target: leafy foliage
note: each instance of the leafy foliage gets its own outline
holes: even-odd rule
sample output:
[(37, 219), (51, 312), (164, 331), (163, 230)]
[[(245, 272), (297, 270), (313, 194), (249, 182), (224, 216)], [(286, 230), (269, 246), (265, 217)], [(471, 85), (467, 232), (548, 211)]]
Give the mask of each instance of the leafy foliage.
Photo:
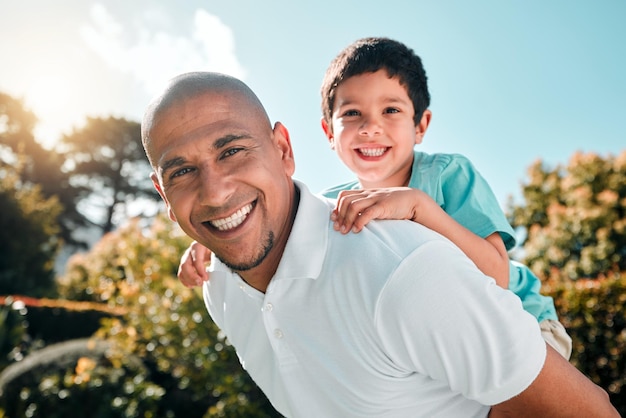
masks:
[(27, 293), (37, 296), (49, 294), (54, 290), (53, 264), (59, 246), (57, 216), (62, 210), (55, 198), (44, 198), (37, 186), (24, 185), (19, 178), (18, 168), (0, 163), (0, 239), (2, 246), (0, 253), (0, 293), (8, 294), (15, 293)]
[(81, 214), (105, 233), (111, 231), (116, 223), (126, 219), (124, 210), (130, 202), (144, 197), (155, 202), (160, 199), (155, 191), (149, 178), (150, 166), (145, 156), (141, 142), (140, 123), (120, 118), (109, 117), (105, 119), (101, 118), (88, 118), (85, 126), (62, 138), (60, 148), (63, 149), (64, 169), (68, 172), (71, 185), (77, 196), (77, 203), (82, 206)]
[(529, 168), (529, 182), (523, 186), (524, 205), (509, 204), (511, 224), (527, 230), (527, 237), (522, 250), (526, 263), (543, 278), (543, 293), (553, 297), (560, 318), (573, 340), (572, 364), (609, 392), (612, 402), (622, 415), (626, 416), (626, 300), (626, 150), (617, 156), (601, 157), (595, 154), (575, 153), (567, 166), (559, 166), (551, 170), (538, 161)]
[(36, 116), (24, 107), (22, 101), (0, 92), (0, 162), (8, 165), (19, 166), (19, 180), (25, 186), (31, 187), (37, 185), (44, 198), (56, 197), (62, 208), (59, 218), (60, 236), (65, 243), (73, 243), (72, 232), (76, 227), (83, 226), (82, 218), (75, 206), (75, 195), (69, 186), (67, 175), (61, 171), (62, 160), (60, 155), (53, 150), (43, 148), (32, 134), (37, 122)]
[(529, 168), (529, 182), (523, 186), (524, 205), (514, 205), (511, 201), (509, 221), (515, 226), (524, 228), (527, 232), (527, 238), (524, 244), (525, 261), (537, 273), (547, 278), (553, 269), (557, 269), (571, 279), (594, 277), (611, 270), (626, 271), (626, 150), (619, 155), (603, 158), (594, 154), (575, 153), (566, 167), (560, 166), (553, 170), (547, 169), (540, 160)]
[(20, 179), (24, 185), (38, 185), (44, 197), (56, 197), (63, 209), (59, 216), (60, 236), (67, 245), (86, 248), (88, 241), (74, 232), (94, 226), (104, 233), (109, 232), (116, 226), (124, 222), (130, 215), (128, 208), (131, 202), (135, 203), (132, 209), (144, 209), (154, 213), (160, 200), (149, 179), (150, 167), (142, 149), (139, 123), (119, 118), (87, 118), (85, 125), (62, 137), (54, 149), (44, 148), (33, 135), (38, 118), (24, 106), (23, 101), (0, 92), (0, 162), (8, 165), (21, 161)]
[(20, 150), (28, 154), (34, 154), (39, 150), (40, 146), (35, 140), (32, 133), (37, 121), (36, 116), (25, 108), (22, 101), (4, 93), (0, 92), (0, 143), (17, 153)]
[(49, 346), (41, 350), (34, 352), (21, 363), (14, 364), (0, 374), (0, 405), (9, 417), (46, 417), (59, 418), (69, 416), (112, 417), (158, 416), (158, 405), (164, 390), (151, 382), (143, 379), (145, 368), (139, 360), (127, 361), (123, 367), (113, 367), (104, 355), (108, 346), (107, 342), (91, 340), (72, 340), (67, 342)]
[[(106, 303), (113, 308), (125, 308), (127, 313), (120, 318), (105, 319), (97, 336), (113, 343), (115, 349), (110, 352), (108, 359), (115, 368), (122, 368), (131, 354), (142, 359), (151, 372), (144, 375), (143, 379), (157, 384), (163, 391), (160, 407), (179, 405), (172, 398), (185, 398), (185, 404), (203, 408), (207, 417), (256, 417), (277, 416), (265, 397), (241, 368), (233, 349), (208, 316), (201, 297), (196, 291), (183, 287), (175, 276), (180, 255), (190, 241), (171, 221), (160, 215), (148, 229), (137, 219), (116, 231), (107, 235), (88, 253), (75, 256), (68, 264), (67, 272), (59, 281), (59, 292), (64, 297), (76, 300), (91, 300)], [(189, 412), (183, 416), (196, 416)]]
[(23, 317), (23, 309), (12, 309), (12, 299), (8, 298), (4, 303), (0, 305), (0, 370), (4, 370), (7, 366), (15, 360), (20, 361), (23, 357), (23, 353), (30, 348), (31, 344), (30, 338), (26, 331), (27, 325)]
[(571, 362), (580, 370), (608, 392), (612, 402), (622, 416), (626, 416), (626, 310), (626, 273), (617, 273), (596, 279), (582, 279), (574, 281), (559, 276), (556, 272), (545, 285), (546, 293), (553, 297), (561, 320), (573, 340), (573, 352)]

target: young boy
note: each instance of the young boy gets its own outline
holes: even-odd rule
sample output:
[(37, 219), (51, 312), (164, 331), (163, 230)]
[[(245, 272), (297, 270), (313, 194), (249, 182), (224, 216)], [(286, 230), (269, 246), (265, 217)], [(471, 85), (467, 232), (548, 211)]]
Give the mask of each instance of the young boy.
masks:
[[(482, 272), (494, 278), (497, 284), (512, 291), (519, 296), (525, 309), (538, 319), (545, 340), (568, 360), (571, 354), (571, 340), (558, 320), (552, 299), (539, 294), (541, 282), (527, 267), (510, 260), (507, 253), (515, 244), (514, 233), (488, 184), (465, 157), (454, 154), (427, 154), (413, 150), (414, 146), (421, 143), (432, 116), (426, 75), (420, 58), (404, 44), (387, 38), (364, 38), (355, 42), (340, 52), (327, 69), (322, 85), (322, 127), (332, 147), (344, 163), (356, 174), (358, 181), (339, 185), (325, 191), (325, 196), (338, 199), (333, 218), (335, 229), (343, 233), (358, 232), (372, 219), (410, 219), (438, 232), (452, 241), (471, 259)], [(203, 261), (209, 259), (208, 250), (194, 243), (182, 258), (179, 277), (185, 286), (197, 285), (208, 278)]]

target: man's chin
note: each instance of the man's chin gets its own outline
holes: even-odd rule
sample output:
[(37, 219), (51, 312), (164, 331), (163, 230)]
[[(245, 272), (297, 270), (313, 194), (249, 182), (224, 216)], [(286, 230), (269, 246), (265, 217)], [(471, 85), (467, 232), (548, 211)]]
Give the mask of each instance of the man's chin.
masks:
[(233, 271), (242, 272), (248, 271), (257, 267), (265, 260), (272, 249), (274, 245), (274, 236), (273, 232), (269, 232), (264, 244), (258, 248), (255, 254), (248, 256), (244, 256), (240, 253), (232, 256), (215, 252), (216, 256), (220, 259), (221, 262)]

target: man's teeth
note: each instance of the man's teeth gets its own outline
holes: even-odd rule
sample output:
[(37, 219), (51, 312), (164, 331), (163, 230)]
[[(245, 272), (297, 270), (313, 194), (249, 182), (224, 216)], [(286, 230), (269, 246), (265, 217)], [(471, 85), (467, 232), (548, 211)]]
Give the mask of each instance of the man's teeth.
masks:
[(362, 148), (359, 150), (364, 156), (371, 157), (378, 157), (383, 155), (386, 150), (385, 146), (380, 148)]
[(246, 219), (252, 208), (252, 204), (248, 204), (248, 205), (240, 209), (233, 214), (225, 218), (211, 221), (210, 222), (211, 225), (221, 231), (226, 231), (234, 228), (238, 226)]

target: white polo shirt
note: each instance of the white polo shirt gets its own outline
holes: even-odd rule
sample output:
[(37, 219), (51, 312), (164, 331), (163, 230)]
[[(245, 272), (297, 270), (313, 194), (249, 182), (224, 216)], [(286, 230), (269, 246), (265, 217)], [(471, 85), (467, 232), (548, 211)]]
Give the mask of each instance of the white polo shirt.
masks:
[(522, 309), (519, 298), (495, 285), (493, 280), (485, 276), (449, 241), (431, 230), (410, 221), (374, 221), (360, 232), (343, 235), (333, 230), (329, 217), (334, 203), (312, 195), (303, 184), (296, 182), (301, 194), (297, 216), (281, 262), (265, 294), (255, 290), (215, 258), (211, 264), (210, 277), (203, 290), (206, 304), (213, 319), (236, 349), (242, 364), (279, 412), (288, 417), (394, 417), (487, 417), (489, 407), (519, 394), (536, 378), (544, 363), (546, 350), (536, 319)]

